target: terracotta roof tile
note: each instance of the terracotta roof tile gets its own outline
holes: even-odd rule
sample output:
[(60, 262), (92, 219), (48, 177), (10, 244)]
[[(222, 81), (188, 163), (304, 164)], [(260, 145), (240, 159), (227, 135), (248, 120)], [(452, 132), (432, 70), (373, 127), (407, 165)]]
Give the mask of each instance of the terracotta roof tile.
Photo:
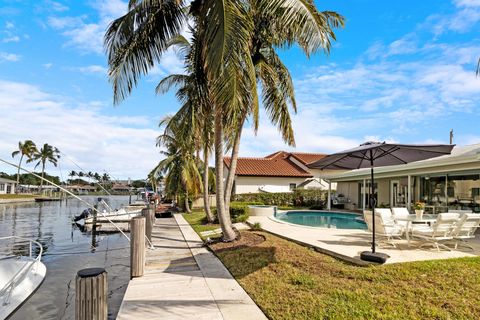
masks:
[[(236, 175), (245, 176), (258, 176), (281, 177), (312, 177), (312, 174), (304, 170), (288, 159), (289, 153), (283, 151), (275, 153), (264, 158), (238, 158), (236, 171)], [(230, 167), (230, 157), (225, 157), (224, 162), (228, 169)]]
[(305, 165), (319, 160), (322, 159), (327, 156), (326, 154), (314, 153), (300, 153), (294, 152), (289, 154), (295, 158), (303, 164)]

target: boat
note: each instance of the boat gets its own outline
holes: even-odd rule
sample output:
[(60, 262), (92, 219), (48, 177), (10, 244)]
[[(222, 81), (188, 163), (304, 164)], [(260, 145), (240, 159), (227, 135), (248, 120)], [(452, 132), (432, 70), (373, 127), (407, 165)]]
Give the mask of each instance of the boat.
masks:
[(34, 202), (44, 202), (61, 201), (62, 199), (63, 198), (54, 197), (37, 197), (33, 199), (36, 201)]
[(108, 206), (104, 200), (100, 200), (100, 204), (106, 208), (101, 211), (99, 210), (95, 214), (95, 210), (90, 208), (86, 209), (79, 215), (74, 217), (74, 222), (76, 223), (82, 220), (84, 224), (93, 224), (96, 218), (96, 223), (121, 222), (128, 222), (134, 217), (140, 216), (143, 208), (145, 207), (140, 206), (126, 206), (119, 209), (114, 210)]
[[(30, 239), (14, 236), (0, 237), (0, 320), (6, 319), (30, 297), (38, 288), (44, 280), (46, 273), (46, 267), (41, 261), (43, 250), (42, 245), (38, 242)], [(17, 254), (24, 251), (29, 253), (25, 255)], [(5, 244), (10, 244), (10, 246), (4, 245)]]

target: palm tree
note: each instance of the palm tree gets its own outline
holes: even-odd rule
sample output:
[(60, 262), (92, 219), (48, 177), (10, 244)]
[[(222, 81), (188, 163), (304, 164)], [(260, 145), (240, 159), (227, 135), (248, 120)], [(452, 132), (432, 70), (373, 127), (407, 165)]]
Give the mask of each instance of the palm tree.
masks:
[(23, 143), (21, 142), (18, 143), (18, 150), (12, 152), (12, 158), (13, 158), (19, 154), (20, 154), (20, 158), (18, 166), (17, 175), (17, 190), (18, 188), (19, 181), (20, 175), (20, 169), (23, 159), (24, 156), (26, 156), (28, 160), (32, 158), (33, 155), (37, 150), (35, 143), (31, 140), (25, 140)]
[(40, 187), (40, 191), (41, 193), (43, 188), (44, 176), (45, 168), (47, 161), (51, 163), (56, 167), (60, 158), (60, 152), (57, 148), (45, 143), (41, 149), (36, 151), (31, 158), (27, 160), (27, 163), (37, 161), (35, 168), (37, 168), (40, 164), (42, 167), (42, 171), (41, 178), (42, 176)]
[[(252, 35), (254, 31), (253, 12), (248, 10), (253, 7), (275, 19), (277, 29), (285, 28), (287, 41), (280, 42), (284, 47), (297, 42), (310, 53), (324, 47), (333, 34), (325, 34), (319, 25), (334, 25), (338, 19), (334, 19), (331, 14), (317, 12), (312, 0), (195, 0), (191, 3), (189, 13), (193, 18), (198, 40), (198, 66), (202, 69), (208, 83), (208, 99), (212, 106), (211, 112), (213, 119), (216, 180), (217, 213), (225, 242), (235, 239), (229, 215), (225, 210), (223, 174), (224, 130), (240, 119), (238, 115), (245, 106), (250, 106), (255, 120), (258, 113), (257, 81), (255, 66), (252, 59)], [(110, 80), (113, 84), (114, 102), (118, 103), (128, 95), (137, 84), (140, 77), (146, 74), (159, 62), (169, 43), (188, 22), (183, 0), (157, 1), (130, 0), (128, 13), (112, 22), (107, 31), (105, 38), (105, 44), (108, 57)]]
[(177, 197), (179, 195), (184, 196), (184, 203), (186, 212), (190, 213), (189, 200), (190, 195), (194, 196), (200, 192), (202, 188), (201, 179), (198, 169), (194, 153), (195, 153), (194, 146), (191, 139), (185, 139), (181, 130), (185, 128), (181, 123), (166, 117), (159, 125), (166, 127), (164, 133), (157, 138), (157, 145), (166, 147), (166, 151), (160, 152), (167, 157), (158, 163), (156, 168), (152, 171), (154, 176), (161, 172), (166, 173), (165, 182), (166, 194)]

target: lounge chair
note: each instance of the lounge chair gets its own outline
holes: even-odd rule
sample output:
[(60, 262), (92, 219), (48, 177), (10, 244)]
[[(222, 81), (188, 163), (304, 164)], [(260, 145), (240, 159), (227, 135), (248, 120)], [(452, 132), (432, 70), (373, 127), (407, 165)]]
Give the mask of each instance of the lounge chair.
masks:
[[(395, 238), (401, 239), (404, 232), (404, 227), (395, 223), (389, 209), (386, 210), (382, 209), (381, 210), (375, 209), (375, 233), (379, 238), (379, 242), (388, 244), (396, 248)], [(372, 211), (364, 211), (364, 218), (367, 225), (368, 230), (372, 231), (373, 229)]]
[(395, 219), (400, 218), (404, 218), (409, 216), (410, 214), (407, 208), (403, 207), (399, 207), (395, 208), (392, 208), (393, 217), (397, 224), (404, 226), (405, 230), (409, 224), (409, 222), (407, 221), (398, 221)]
[(464, 213), (460, 218), (460, 219), (456, 224), (452, 232), (452, 236), (455, 241), (455, 249), (457, 249), (460, 242), (464, 246), (473, 250), (475, 249), (464, 241), (467, 239), (475, 239), (475, 232), (480, 224), (480, 214), (468, 213)]
[(439, 213), (435, 222), (434, 222), (432, 226), (425, 225), (421, 227), (419, 226), (412, 230), (412, 236), (421, 239), (422, 239), (426, 242), (419, 246), (420, 248), (427, 245), (433, 245), (439, 252), (441, 247), (451, 252), (451, 249), (444, 244), (439, 242), (449, 241), (453, 239), (452, 232), (456, 223), (459, 219), (460, 214), (456, 213)]

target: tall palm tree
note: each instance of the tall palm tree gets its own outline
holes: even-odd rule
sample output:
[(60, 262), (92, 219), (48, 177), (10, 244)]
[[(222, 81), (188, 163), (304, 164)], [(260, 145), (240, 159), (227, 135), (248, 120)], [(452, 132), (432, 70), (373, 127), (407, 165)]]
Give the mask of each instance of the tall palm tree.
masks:
[[(289, 34), (287, 43), (282, 42), (284, 46), (295, 40), (311, 52), (315, 52), (329, 40), (317, 22), (332, 23), (327, 16), (316, 11), (312, 0), (195, 0), (191, 3), (189, 12), (194, 21), (199, 41), (198, 64), (203, 70), (208, 82), (208, 98), (212, 106), (211, 113), (213, 117), (216, 181), (217, 212), (225, 242), (235, 238), (229, 215), (225, 210), (224, 199), (223, 166), (225, 128), (239, 119), (238, 111), (250, 104), (254, 120), (258, 114), (258, 102), (256, 82), (256, 72), (251, 53), (251, 35), (254, 31), (253, 13), (248, 10), (254, 3), (257, 10), (270, 14), (275, 18), (277, 28), (285, 28)], [(140, 77), (146, 74), (159, 62), (169, 43), (187, 23), (187, 15), (183, 0), (130, 0), (128, 13), (112, 22), (107, 31), (105, 38), (105, 44), (108, 57), (110, 80), (113, 84), (114, 102), (118, 103), (128, 95), (137, 84)]]
[(12, 152), (12, 158), (13, 158), (19, 154), (20, 154), (20, 158), (18, 166), (17, 175), (17, 189), (18, 191), (18, 187), (20, 175), (20, 169), (24, 156), (26, 156), (27, 160), (32, 158), (32, 157), (37, 150), (35, 143), (31, 140), (26, 140), (22, 143), (20, 140), (18, 144), (18, 148), (16, 151)]
[[(313, 20), (312, 27), (316, 27), (314, 33), (324, 40), (316, 44), (317, 38), (305, 39), (303, 33), (295, 33), (297, 26), (281, 26), (282, 19), (278, 19), (288, 10), (280, 7), (277, 12), (262, 10), (262, 1), (251, 1), (249, 12), (253, 17), (255, 31), (251, 33), (250, 50), (251, 58), (255, 67), (256, 77), (262, 88), (262, 103), (271, 122), (277, 126), (285, 143), (294, 147), (295, 142), (289, 107), (296, 113), (296, 105), (293, 82), (287, 67), (282, 62), (275, 50), (276, 47), (285, 48), (295, 43), (299, 45), (307, 56), (320, 48), (329, 53), (332, 40), (336, 39), (333, 29), (342, 26), (344, 22), (343, 17), (334, 12), (318, 12), (312, 1), (305, 1), (306, 9)], [(236, 119), (237, 125), (231, 134), (231, 160), (225, 187), (225, 209), (228, 213), (235, 174), (243, 126), (248, 116), (257, 111), (245, 106), (238, 114)]]
[(56, 167), (60, 158), (60, 152), (57, 148), (45, 143), (41, 149), (37, 150), (31, 158), (27, 160), (27, 163), (37, 161), (35, 168), (37, 168), (40, 164), (42, 167), (42, 171), (41, 178), (42, 176), (40, 187), (40, 193), (43, 189), (44, 176), (45, 168), (47, 161), (51, 163)]

